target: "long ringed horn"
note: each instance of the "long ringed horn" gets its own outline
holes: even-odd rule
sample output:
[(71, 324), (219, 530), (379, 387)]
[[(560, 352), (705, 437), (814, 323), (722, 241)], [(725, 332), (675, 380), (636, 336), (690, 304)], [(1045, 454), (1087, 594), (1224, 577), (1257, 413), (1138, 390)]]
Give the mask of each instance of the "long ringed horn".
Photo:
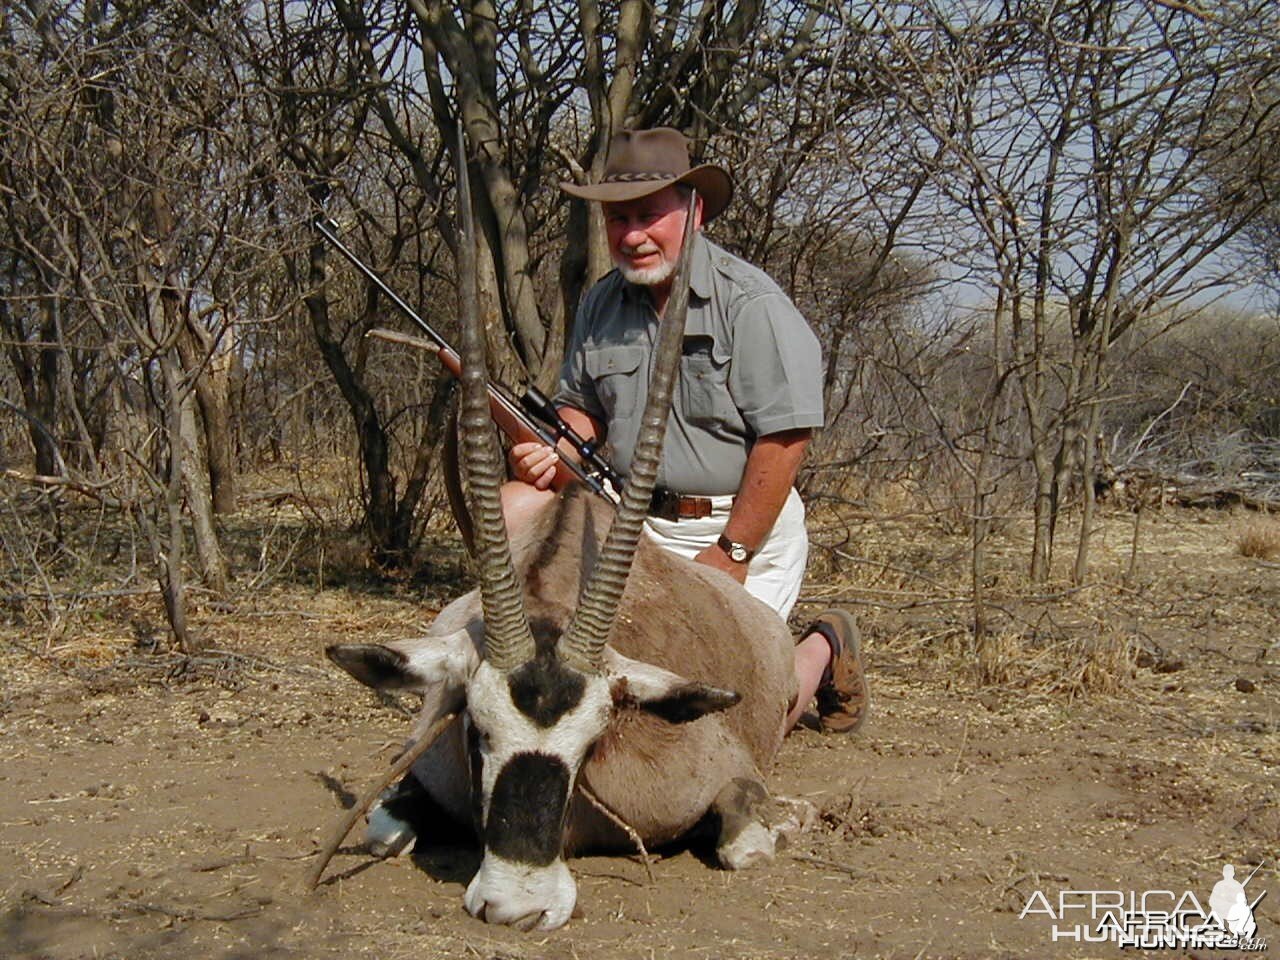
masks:
[(524, 607), (522, 592), (515, 574), (500, 499), (500, 488), (505, 472), (489, 410), (485, 339), (478, 308), (476, 239), (467, 167), (465, 132), (460, 119), (457, 143), (457, 169), (459, 226), (458, 259), (462, 323), (461, 338), (461, 424), (464, 474), (469, 488), (474, 529), (475, 551), (485, 625), (485, 660), (498, 670), (509, 671), (534, 656), (535, 647)]
[(680, 256), (655, 347), (647, 397), (630, 470), (616, 514), (590, 580), (579, 603), (573, 619), (558, 647), (562, 656), (580, 669), (598, 672), (652, 498), (656, 480), (677, 376), (689, 301), (689, 278), (697, 198), (696, 191), (690, 196)]

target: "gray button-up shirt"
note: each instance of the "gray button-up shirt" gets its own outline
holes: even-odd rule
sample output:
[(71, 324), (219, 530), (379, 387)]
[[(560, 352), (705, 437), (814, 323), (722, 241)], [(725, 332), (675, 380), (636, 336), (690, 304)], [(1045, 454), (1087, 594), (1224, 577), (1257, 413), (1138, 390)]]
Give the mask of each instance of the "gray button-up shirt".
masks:
[[(791, 429), (819, 427), (823, 424), (821, 352), (818, 340), (793, 303), (765, 273), (696, 234), (691, 260), (690, 299), (679, 381), (668, 426), (658, 483), (682, 494), (711, 496), (737, 493), (751, 445), (756, 437)], [(624, 477), (629, 471), (649, 381), (650, 361), (659, 322), (647, 290), (627, 283), (615, 269), (589, 291), (580, 307), (555, 402), (579, 408), (605, 424), (612, 463)]]

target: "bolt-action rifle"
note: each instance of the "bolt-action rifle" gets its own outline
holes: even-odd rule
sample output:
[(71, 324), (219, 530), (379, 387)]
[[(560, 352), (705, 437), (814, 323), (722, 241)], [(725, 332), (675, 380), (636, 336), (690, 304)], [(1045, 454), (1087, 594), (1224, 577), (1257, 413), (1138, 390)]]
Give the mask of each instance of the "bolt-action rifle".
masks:
[[(562, 456), (559, 461), (593, 492), (613, 503), (617, 502), (615, 491), (622, 490), (622, 480), (600, 453), (596, 439), (585, 439), (560, 417), (552, 402), (536, 387), (530, 384), (518, 401), (509, 389), (490, 381), (488, 385), (491, 417), (500, 429), (515, 442), (537, 441), (556, 449), (560, 440), (566, 441), (580, 458), (581, 462)], [(456, 351), (374, 271), (341, 241), (335, 231), (337, 223), (319, 217), (314, 224), (318, 232), (359, 271), (403, 314), (417, 325), (427, 336), (427, 340), (388, 330), (370, 331), (376, 337), (434, 351), (445, 367), (456, 377), (461, 375), (461, 361)]]

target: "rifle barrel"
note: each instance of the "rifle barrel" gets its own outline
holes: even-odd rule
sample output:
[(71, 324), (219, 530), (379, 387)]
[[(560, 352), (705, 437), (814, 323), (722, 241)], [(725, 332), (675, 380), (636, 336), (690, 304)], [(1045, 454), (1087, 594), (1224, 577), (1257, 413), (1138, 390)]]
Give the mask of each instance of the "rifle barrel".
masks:
[(330, 227), (331, 221), (327, 221), (323, 218), (317, 218), (314, 224), (319, 233), (358, 270), (365, 276), (405, 315), (415, 322), (439, 348), (454, 352), (450, 344), (439, 334), (415, 311), (371, 268), (364, 263), (356, 254), (343, 244)]

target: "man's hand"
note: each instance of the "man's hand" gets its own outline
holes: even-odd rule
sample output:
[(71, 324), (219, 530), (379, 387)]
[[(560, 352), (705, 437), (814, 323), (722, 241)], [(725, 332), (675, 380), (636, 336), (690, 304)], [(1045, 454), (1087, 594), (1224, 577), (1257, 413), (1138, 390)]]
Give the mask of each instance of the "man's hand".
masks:
[(721, 570), (727, 573), (740, 583), (745, 583), (748, 569), (748, 563), (737, 563), (730, 559), (727, 554), (717, 545), (713, 543), (698, 553), (695, 557), (695, 561)]
[[(526, 440), (515, 444), (508, 453), (508, 460), (514, 479), (532, 486), (539, 490), (560, 489), (577, 479), (570, 469), (558, 470), (556, 466), (562, 456), (579, 459), (567, 440), (561, 440), (558, 450), (539, 442)], [(587, 442), (603, 435), (603, 428), (601, 424), (583, 411), (567, 406), (559, 406), (557, 411), (562, 419)]]
[(524, 442), (513, 445), (509, 453), (508, 458), (514, 478), (542, 490), (548, 489), (555, 478), (559, 456), (553, 448), (539, 442)]

